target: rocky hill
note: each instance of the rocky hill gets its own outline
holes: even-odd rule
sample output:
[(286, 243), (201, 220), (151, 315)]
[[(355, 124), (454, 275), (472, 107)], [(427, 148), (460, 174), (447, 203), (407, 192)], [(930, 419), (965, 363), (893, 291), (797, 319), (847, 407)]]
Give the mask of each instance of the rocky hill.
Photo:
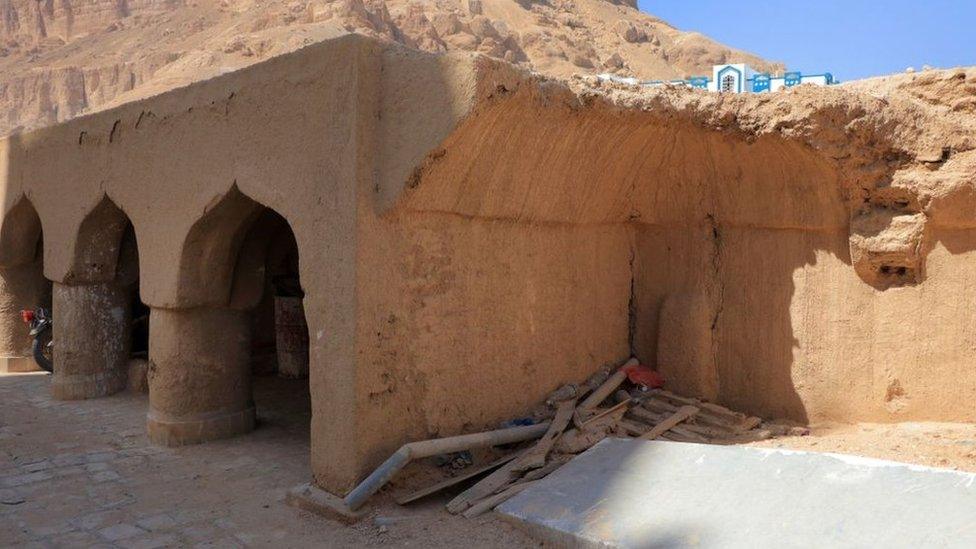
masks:
[(712, 64), (739, 60), (775, 72), (783, 67), (717, 43), (700, 34), (679, 31), (658, 18), (638, 11), (635, 0), (3, 0), (0, 4), (0, 135), (56, 123), (77, 115), (224, 73), (341, 33), (358, 32), (384, 38), (427, 51), (474, 50), (550, 75), (564, 78), (576, 73), (610, 72), (650, 79), (667, 79), (709, 73)]

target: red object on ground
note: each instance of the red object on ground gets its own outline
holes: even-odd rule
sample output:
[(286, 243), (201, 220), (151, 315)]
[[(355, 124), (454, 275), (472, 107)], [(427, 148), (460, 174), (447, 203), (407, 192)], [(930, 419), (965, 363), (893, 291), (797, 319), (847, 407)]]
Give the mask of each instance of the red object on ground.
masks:
[(665, 382), (664, 378), (657, 372), (646, 366), (638, 364), (639, 365), (628, 366), (623, 369), (628, 378), (632, 383), (645, 386), (649, 388), (662, 388)]
[(31, 310), (22, 310), (20, 313), (22, 319), (25, 324), (29, 324), (33, 321), (34, 317), (34, 312)]

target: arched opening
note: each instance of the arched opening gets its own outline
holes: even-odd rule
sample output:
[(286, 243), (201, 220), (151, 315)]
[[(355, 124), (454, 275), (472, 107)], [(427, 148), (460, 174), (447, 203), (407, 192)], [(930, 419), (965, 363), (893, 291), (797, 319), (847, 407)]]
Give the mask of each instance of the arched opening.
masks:
[(133, 225), (129, 221), (123, 234), (119, 251), (119, 258), (116, 270), (116, 280), (124, 286), (130, 306), (130, 318), (128, 339), (130, 343), (130, 361), (128, 369), (130, 388), (143, 392), (147, 391), (145, 378), (148, 366), (149, 332), (150, 309), (142, 300), (140, 290), (140, 268), (138, 243)]
[(308, 329), (304, 312), (304, 292), (300, 279), (298, 245), (290, 225), (281, 215), (269, 208), (264, 208), (249, 227), (244, 237), (236, 264), (231, 298), (232, 303), (247, 308), (252, 336), (250, 365), (255, 404), (259, 424), (268, 424), (300, 436), (303, 442), (307, 441), (311, 412), (308, 380), (309, 364)]
[(80, 399), (104, 396), (120, 391), (128, 385), (137, 390), (143, 390), (148, 366), (148, 311), (139, 296), (139, 254), (135, 230), (127, 215), (106, 196), (82, 221), (75, 241), (72, 262), (62, 281), (54, 285), (54, 377), (52, 381), (52, 394), (59, 399)]
[(32, 203), (26, 197), (22, 197), (5, 213), (0, 230), (0, 372), (24, 372), (40, 370), (32, 357), (30, 331), (21, 318), (20, 310), (51, 309), (51, 284), (43, 275), (43, 238), (41, 221)]
[(244, 195), (234, 186), (199, 218), (188, 231), (180, 254), (174, 298), (166, 308), (154, 307), (151, 358), (149, 436), (154, 442), (172, 446), (196, 443), (245, 433), (253, 429), (257, 419), (299, 433), (307, 444), (311, 416), (308, 380), (308, 336), (303, 309), (304, 293), (299, 279), (298, 248), (293, 231), (283, 216)]

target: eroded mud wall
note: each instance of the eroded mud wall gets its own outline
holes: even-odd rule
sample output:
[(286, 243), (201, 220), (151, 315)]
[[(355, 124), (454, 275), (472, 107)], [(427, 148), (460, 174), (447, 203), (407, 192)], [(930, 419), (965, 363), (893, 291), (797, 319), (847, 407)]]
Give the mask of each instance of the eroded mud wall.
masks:
[[(955, 211), (949, 227), (929, 218), (924, 242), (935, 242), (930, 249), (909, 252), (926, 257), (916, 283), (884, 284), (856, 269), (852, 257), (852, 215), (857, 217), (858, 192), (851, 182), (886, 186), (898, 161), (892, 156), (855, 173), (830, 154), (869, 159), (876, 151), (853, 137), (835, 153), (773, 131), (760, 135), (738, 130), (731, 114), (713, 126), (666, 103), (639, 113), (568, 97), (552, 85), (526, 89), (501, 80), (495, 94), (438, 149), (431, 152), (403, 195), (404, 208), (450, 215), (471, 225), (503, 220), (530, 234), (553, 222), (575, 227), (612, 226), (629, 233), (629, 251), (616, 257), (634, 279), (628, 329), (630, 347), (643, 361), (660, 369), (677, 391), (700, 395), (766, 416), (808, 421), (972, 420), (976, 377), (969, 366), (976, 357), (972, 339), (973, 316), (964, 304), (971, 289), (970, 228)], [(824, 118), (816, 130), (832, 136), (843, 123)], [(855, 228), (858, 238), (875, 238), (862, 223)]]
[[(807, 149), (772, 137), (749, 143), (734, 137), (678, 124), (663, 131), (671, 133), (668, 147), (648, 146), (648, 152), (656, 157), (655, 167), (644, 172), (633, 199), (641, 218), (636, 224), (636, 353), (646, 362), (655, 364), (676, 391), (712, 398), (774, 417), (807, 418), (807, 407), (799, 392), (806, 379), (794, 379), (795, 367), (803, 368), (802, 336), (816, 307), (830, 291), (832, 273), (817, 266), (830, 259), (842, 265), (849, 262), (847, 247), (847, 214), (835, 173)], [(811, 305), (804, 282), (822, 291)], [(822, 394), (815, 388), (808, 397)]]
[(976, 356), (971, 337), (975, 317), (966, 304), (972, 291), (971, 229), (931, 224), (925, 272), (919, 284), (881, 288), (862, 278), (852, 266), (848, 206), (835, 168), (801, 145), (767, 137), (751, 144), (711, 132), (681, 137), (683, 130), (675, 128), (680, 154), (668, 152), (657, 177), (650, 173), (635, 201), (642, 217), (637, 229), (637, 354), (663, 371), (675, 390), (705, 396), (766, 416), (808, 421), (972, 420), (976, 376), (969, 366)]
[(969, 404), (976, 395), (976, 374), (970, 366), (976, 357), (973, 339), (974, 315), (968, 305), (973, 286), (972, 229), (940, 226), (930, 222), (924, 275), (917, 284), (884, 288), (862, 278), (851, 263), (848, 203), (839, 180), (844, 176), (808, 147), (769, 137), (750, 143), (707, 131), (688, 136), (677, 126), (675, 142), (683, 154), (667, 153), (635, 198), (642, 217), (636, 228), (637, 269), (636, 352), (644, 361), (656, 364), (676, 391), (701, 395), (765, 416), (807, 421), (973, 420), (976, 415)]
[(404, 441), (496, 426), (502, 421), (523, 415), (565, 381), (580, 382), (599, 367), (624, 361), (629, 354), (627, 314), (630, 296), (631, 230), (622, 225), (521, 224), (506, 220), (466, 219), (453, 214), (410, 211), (382, 218), (371, 216), (361, 227), (361, 237), (372, 245), (360, 247), (361, 296), (359, 318), (359, 390), (368, 395), (358, 412), (369, 431), (363, 434), (395, 447)]

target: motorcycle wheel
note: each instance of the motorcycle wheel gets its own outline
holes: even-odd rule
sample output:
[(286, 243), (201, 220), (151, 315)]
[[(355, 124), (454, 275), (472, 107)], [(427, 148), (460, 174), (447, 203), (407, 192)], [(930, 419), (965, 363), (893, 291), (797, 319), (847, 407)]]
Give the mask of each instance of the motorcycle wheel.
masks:
[(32, 347), (33, 356), (38, 366), (49, 373), (53, 373), (53, 361), (52, 357), (53, 351), (53, 347), (49, 344), (51, 340), (51, 334), (50, 330), (46, 330), (33, 339)]

